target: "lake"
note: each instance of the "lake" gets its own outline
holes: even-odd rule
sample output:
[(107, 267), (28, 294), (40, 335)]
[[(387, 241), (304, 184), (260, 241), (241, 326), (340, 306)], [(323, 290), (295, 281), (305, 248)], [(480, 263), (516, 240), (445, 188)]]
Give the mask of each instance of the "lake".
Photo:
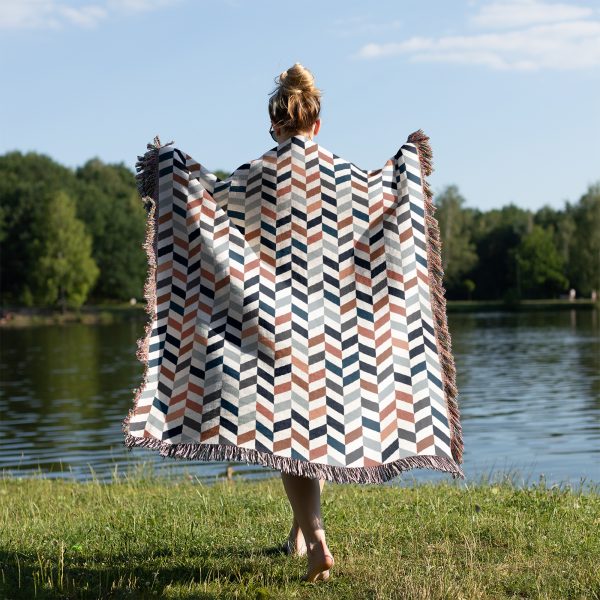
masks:
[[(597, 308), (522, 312), (495, 312), (449, 313), (448, 317), (457, 372), (457, 383), (465, 449), (463, 468), (467, 480), (455, 480), (460, 486), (485, 478), (508, 476), (518, 485), (529, 485), (543, 479), (549, 484), (581, 486), (600, 482), (600, 320)], [(136, 339), (143, 335), (143, 321), (134, 320), (110, 325), (52, 325), (2, 329), (0, 361), (0, 468), (4, 475), (62, 477), (85, 481), (94, 478), (104, 481), (141, 470), (167, 476), (185, 475), (209, 482), (224, 474), (226, 464), (170, 459), (140, 447), (130, 451), (124, 446), (121, 423), (133, 403), (133, 391), (141, 381), (143, 366), (135, 357)], [(449, 474), (417, 468), (391, 481), (392, 486), (452, 478)], [(243, 477), (273, 477), (280, 473), (264, 467), (233, 463), (235, 473)]]

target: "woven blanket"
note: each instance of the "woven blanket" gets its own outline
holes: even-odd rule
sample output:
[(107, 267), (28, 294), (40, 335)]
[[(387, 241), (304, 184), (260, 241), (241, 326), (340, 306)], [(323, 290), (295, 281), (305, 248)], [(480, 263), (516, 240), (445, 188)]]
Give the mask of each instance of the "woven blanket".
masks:
[(451, 340), (447, 325), (439, 231), (431, 191), (425, 178), (432, 170), (430, 140), (420, 129), (378, 170), (365, 171), (301, 134), (292, 137), (240, 167), (222, 181), (173, 142), (163, 145), (157, 136), (136, 164), (138, 189), (147, 211), (145, 247), (149, 266), (144, 291), (148, 316), (143, 337), (138, 340), (136, 356), (144, 364), (144, 376), (122, 425), (126, 446), (158, 450), (163, 457), (210, 461), (238, 461), (341, 483), (384, 483), (409, 468), (432, 468), (465, 478), (461, 468), (463, 448)]

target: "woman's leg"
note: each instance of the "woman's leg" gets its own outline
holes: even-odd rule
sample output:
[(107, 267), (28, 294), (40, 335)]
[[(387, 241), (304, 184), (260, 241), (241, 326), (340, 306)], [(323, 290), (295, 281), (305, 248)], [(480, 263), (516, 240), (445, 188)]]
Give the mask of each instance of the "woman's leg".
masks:
[(327, 546), (321, 513), (320, 497), (322, 484), (321, 480), (281, 473), (284, 487), (293, 510), (295, 518), (304, 536), (308, 558), (308, 569), (304, 579), (310, 581), (326, 577), (326, 573), (333, 564), (333, 558)]
[[(304, 536), (298, 522), (295, 512), (293, 514), (293, 522), (288, 537), (289, 546), (294, 554), (301, 556), (306, 555), (306, 545)], [(320, 479), (320, 492), (322, 492), (324, 486), (325, 480)]]

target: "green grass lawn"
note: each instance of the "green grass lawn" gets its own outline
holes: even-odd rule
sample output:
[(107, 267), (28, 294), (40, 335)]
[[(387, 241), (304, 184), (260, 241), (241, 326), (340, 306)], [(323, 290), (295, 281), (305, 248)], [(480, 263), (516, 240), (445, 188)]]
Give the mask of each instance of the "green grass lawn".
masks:
[(323, 494), (323, 513), (329, 545), (336, 559), (329, 581), (310, 585), (299, 580), (305, 571), (305, 559), (285, 557), (277, 548), (290, 530), (291, 512), (279, 478), (250, 481), (236, 480), (208, 485), (195, 478), (171, 479), (152, 475), (129, 477), (107, 483), (81, 483), (47, 479), (0, 479), (0, 598), (217, 598), (256, 599), (277, 598), (396, 599), (450, 599), (503, 598), (600, 599), (600, 488), (572, 490), (569, 486), (548, 487), (542, 482), (520, 489), (508, 480), (462, 484), (451, 479), (409, 487), (326, 483)]

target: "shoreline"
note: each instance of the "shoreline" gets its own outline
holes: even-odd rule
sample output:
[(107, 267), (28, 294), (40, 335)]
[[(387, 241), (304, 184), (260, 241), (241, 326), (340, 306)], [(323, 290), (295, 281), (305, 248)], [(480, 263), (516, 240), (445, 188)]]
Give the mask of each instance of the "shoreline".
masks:
[[(126, 303), (116, 304), (95, 304), (85, 305), (77, 309), (68, 309), (63, 312), (60, 308), (48, 307), (31, 307), (11, 306), (7, 305), (0, 308), (0, 328), (7, 327), (17, 327), (37, 325), (52, 325), (73, 323), (94, 324), (107, 324), (135, 320), (147, 320), (147, 314), (145, 310), (145, 303), (139, 302), (135, 304)], [(596, 301), (587, 298), (574, 300), (564, 299), (534, 300), (524, 300), (518, 303), (507, 303), (501, 300), (484, 301), (446, 300), (447, 313), (474, 312), (519, 312), (530, 311), (583, 309), (588, 310), (600, 310), (600, 300)]]

